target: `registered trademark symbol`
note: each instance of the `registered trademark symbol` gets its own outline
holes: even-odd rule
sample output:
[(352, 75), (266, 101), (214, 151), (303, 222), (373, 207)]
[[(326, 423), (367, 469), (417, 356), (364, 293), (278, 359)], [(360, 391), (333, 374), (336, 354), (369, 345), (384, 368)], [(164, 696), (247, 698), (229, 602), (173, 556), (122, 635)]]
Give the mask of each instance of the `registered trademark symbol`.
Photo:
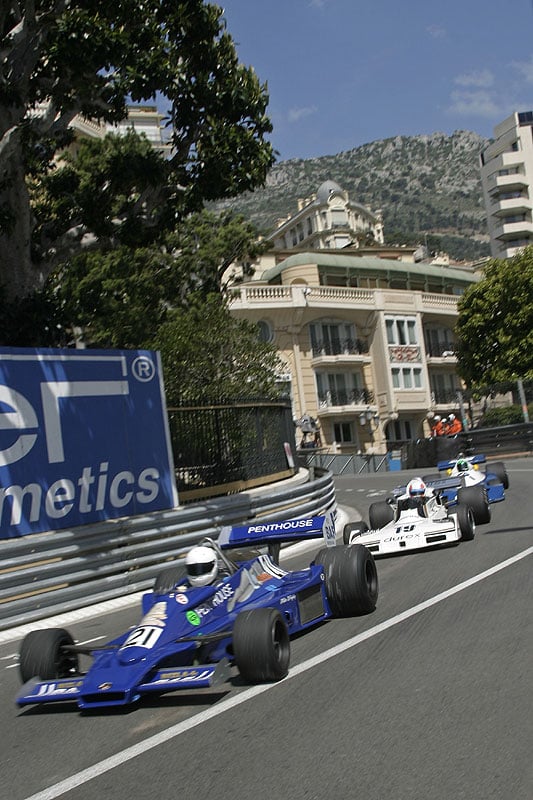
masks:
[(149, 382), (154, 376), (156, 371), (155, 366), (152, 360), (145, 356), (139, 356), (132, 362), (132, 375), (138, 380), (142, 382)]

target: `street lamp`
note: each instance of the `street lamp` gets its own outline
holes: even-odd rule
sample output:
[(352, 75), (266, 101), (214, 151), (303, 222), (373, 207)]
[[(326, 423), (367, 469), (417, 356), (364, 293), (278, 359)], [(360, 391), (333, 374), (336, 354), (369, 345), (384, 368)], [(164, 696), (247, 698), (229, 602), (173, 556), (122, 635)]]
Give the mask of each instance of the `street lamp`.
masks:
[(372, 423), (373, 421), (377, 429), (379, 425), (380, 420), (378, 412), (373, 412), (368, 406), (367, 409), (359, 414), (359, 420), (361, 425), (369, 424), (371, 431), (372, 429)]

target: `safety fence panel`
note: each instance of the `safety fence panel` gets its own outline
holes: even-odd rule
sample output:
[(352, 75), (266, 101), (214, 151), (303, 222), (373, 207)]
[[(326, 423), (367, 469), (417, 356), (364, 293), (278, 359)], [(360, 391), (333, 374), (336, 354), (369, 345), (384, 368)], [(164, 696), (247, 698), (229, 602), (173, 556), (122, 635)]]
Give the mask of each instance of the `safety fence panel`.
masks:
[(257, 490), (153, 514), (103, 522), (74, 529), (32, 535), (0, 542), (0, 631), (49, 616), (151, 588), (155, 578), (163, 566), (184, 556), (189, 548), (205, 537), (217, 538), (223, 526), (247, 523), (256, 518), (267, 521), (317, 515), (336, 507), (335, 491), (332, 473), (317, 469), (308, 473), (301, 470), (301, 478), (262, 490)]

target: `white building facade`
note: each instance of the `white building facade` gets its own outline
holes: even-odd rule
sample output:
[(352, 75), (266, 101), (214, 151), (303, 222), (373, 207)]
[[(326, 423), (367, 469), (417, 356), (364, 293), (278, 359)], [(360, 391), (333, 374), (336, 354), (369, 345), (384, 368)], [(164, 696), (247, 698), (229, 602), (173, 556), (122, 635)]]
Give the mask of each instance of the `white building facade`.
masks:
[(329, 180), (323, 183), (311, 197), (298, 200), (298, 211), (284, 219), (278, 220), (276, 229), (267, 238), (276, 250), (307, 249), (341, 249), (345, 247), (356, 247), (372, 244), (383, 244), (383, 220), (381, 211), (374, 212), (360, 204), (350, 200), (349, 195), (335, 181)]
[(494, 141), (480, 153), (480, 170), (492, 257), (500, 259), (509, 259), (523, 248), (533, 244), (533, 111), (514, 113), (494, 128)]

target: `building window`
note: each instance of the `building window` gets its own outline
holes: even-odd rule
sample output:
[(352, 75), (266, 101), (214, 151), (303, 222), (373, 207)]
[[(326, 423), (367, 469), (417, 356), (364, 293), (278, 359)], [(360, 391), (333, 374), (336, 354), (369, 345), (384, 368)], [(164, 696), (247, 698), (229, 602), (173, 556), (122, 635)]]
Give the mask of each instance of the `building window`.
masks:
[(260, 341), (268, 343), (272, 342), (274, 338), (274, 332), (272, 326), (268, 321), (264, 320), (260, 320), (257, 324), (259, 335)]
[(429, 327), (425, 329), (425, 340), (426, 352), (429, 357), (444, 357), (453, 355), (455, 350), (455, 341), (453, 333), (450, 329), (443, 327)]
[(351, 405), (366, 405), (372, 401), (371, 393), (363, 388), (363, 382), (361, 374), (357, 373), (345, 373), (341, 372), (329, 373), (317, 372), (316, 377), (318, 401), (322, 407)]
[(415, 318), (399, 317), (386, 318), (387, 340), (388, 344), (403, 345), (410, 345), (417, 344), (416, 322)]
[(354, 425), (350, 422), (343, 422), (341, 423), (335, 423), (333, 427), (334, 433), (334, 441), (340, 444), (352, 444), (358, 442), (354, 434)]
[(432, 373), (430, 376), (430, 382), (431, 394), (433, 403), (437, 405), (446, 404), (455, 404), (457, 401), (457, 394), (460, 390), (457, 384), (456, 376), (452, 373)]
[(400, 443), (405, 441), (409, 441), (413, 438), (412, 431), (412, 426), (410, 420), (397, 420), (387, 424), (386, 431), (387, 444), (394, 445), (394, 443)]
[(311, 345), (313, 356), (324, 355), (357, 354), (368, 351), (362, 341), (357, 338), (357, 332), (355, 326), (351, 323), (347, 323), (323, 322), (310, 325)]
[(391, 370), (393, 389), (417, 389), (422, 388), (422, 370), (418, 367), (393, 367)]

